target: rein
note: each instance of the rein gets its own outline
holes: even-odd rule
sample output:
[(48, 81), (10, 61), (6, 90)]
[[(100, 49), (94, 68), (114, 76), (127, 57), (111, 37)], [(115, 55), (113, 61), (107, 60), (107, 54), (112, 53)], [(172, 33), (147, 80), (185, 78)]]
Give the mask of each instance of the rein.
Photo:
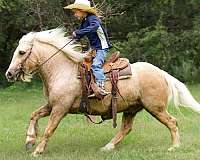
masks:
[(63, 47), (64, 48), (71, 43), (74, 39), (71, 39), (71, 40), (58, 50), (52, 55), (43, 62), (40, 64), (39, 64), (37, 68), (32, 71), (31, 70), (31, 74), (38, 70), (46, 63), (56, 55), (61, 51), (62, 51)]
[(72, 39), (62, 47), (59, 49), (52, 55), (43, 62), (40, 64), (33, 70), (29, 73), (26, 73), (24, 69), (23, 65), (30, 56), (32, 52), (33, 44), (33, 42), (29, 53), (27, 56), (21, 64), (20, 68), (21, 66), (21, 71), (23, 71), (23, 73), (29, 75), (34, 73), (38, 70), (46, 63), (55, 56), (65, 47), (71, 43), (74, 39)]

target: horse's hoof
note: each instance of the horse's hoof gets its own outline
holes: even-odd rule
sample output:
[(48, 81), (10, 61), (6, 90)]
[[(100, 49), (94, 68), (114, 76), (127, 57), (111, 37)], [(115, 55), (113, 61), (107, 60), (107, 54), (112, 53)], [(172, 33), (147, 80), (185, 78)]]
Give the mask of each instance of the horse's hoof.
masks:
[(28, 151), (32, 149), (34, 145), (35, 144), (30, 142), (26, 144), (26, 150)]
[(180, 145), (176, 145), (174, 146), (173, 146), (169, 148), (168, 149), (169, 152), (175, 151)]
[(108, 144), (100, 149), (102, 151), (110, 151), (114, 149), (115, 148), (114, 144), (110, 143), (108, 143)]
[(34, 151), (31, 155), (36, 158), (37, 157), (41, 155), (42, 154), (36, 151)]
[(26, 146), (26, 150), (28, 151), (32, 149), (34, 145), (35, 144), (29, 143), (27, 143)]
[(175, 150), (175, 148), (173, 147), (171, 147), (167, 149), (169, 150), (167, 151), (171, 152)]

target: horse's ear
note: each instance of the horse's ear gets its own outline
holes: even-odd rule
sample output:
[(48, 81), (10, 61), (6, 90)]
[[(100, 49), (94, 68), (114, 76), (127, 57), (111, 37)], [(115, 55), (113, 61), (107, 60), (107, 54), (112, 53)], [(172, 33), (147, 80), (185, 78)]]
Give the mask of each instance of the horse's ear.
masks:
[(27, 35), (25, 34), (29, 33), (29, 31), (24, 29), (21, 29), (20, 31), (22, 35)]
[(17, 34), (17, 39), (19, 39), (23, 36), (29, 33), (29, 31), (28, 30), (20, 29), (20, 31), (18, 35)]

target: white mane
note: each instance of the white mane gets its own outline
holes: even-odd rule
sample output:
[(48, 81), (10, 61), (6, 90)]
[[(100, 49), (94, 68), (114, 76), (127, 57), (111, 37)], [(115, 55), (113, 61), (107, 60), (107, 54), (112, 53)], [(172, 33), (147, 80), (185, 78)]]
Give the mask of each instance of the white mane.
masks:
[(35, 38), (35, 40), (39, 40), (37, 41), (48, 43), (54, 46), (58, 49), (62, 48), (62, 47), (68, 43), (70, 43), (61, 50), (71, 59), (76, 62), (81, 62), (84, 58), (86, 55), (87, 54), (83, 54), (75, 50), (76, 49), (78, 45), (73, 42), (74, 41), (70, 42), (71, 39), (67, 38), (69, 37), (65, 37), (65, 33), (64, 28), (58, 28), (54, 29), (45, 31), (37, 32)]

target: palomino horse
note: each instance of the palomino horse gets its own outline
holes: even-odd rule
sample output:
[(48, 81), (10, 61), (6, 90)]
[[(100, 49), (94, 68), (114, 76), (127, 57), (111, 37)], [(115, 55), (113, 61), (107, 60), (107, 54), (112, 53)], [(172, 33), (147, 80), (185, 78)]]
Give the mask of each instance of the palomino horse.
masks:
[[(37, 70), (41, 77), (44, 87), (44, 93), (47, 99), (47, 104), (41, 107), (31, 114), (29, 126), (27, 131), (26, 146), (29, 150), (35, 144), (38, 133), (37, 132), (37, 124), (39, 119), (46, 116), (50, 116), (48, 124), (40, 141), (33, 153), (34, 156), (43, 153), (47, 142), (54, 132), (63, 117), (70, 113), (78, 113), (81, 94), (81, 83), (79, 79), (77, 79), (79, 62), (83, 60), (86, 55), (75, 50), (76, 46), (66, 36), (65, 38), (63, 29), (59, 28), (57, 29), (32, 33), (32, 32), (22, 37), (17, 48), (14, 53), (10, 66), (6, 73), (6, 76), (9, 81), (15, 81), (19, 79), (25, 81), (29, 80), (33, 71)], [(117, 144), (131, 131), (133, 120), (136, 114), (143, 109), (144, 109), (168, 128), (171, 134), (172, 141), (172, 145), (168, 150), (172, 150), (179, 146), (180, 142), (176, 119), (167, 112), (167, 106), (170, 99), (172, 99), (175, 105), (187, 106), (200, 113), (200, 104), (196, 102), (184, 84), (179, 81), (164, 71), (148, 63), (142, 62), (131, 64), (132, 72), (132, 77), (122, 80), (118, 82), (119, 91), (126, 101), (126, 104), (120, 96), (118, 100), (117, 112), (123, 112), (122, 124), (119, 131), (109, 143), (102, 148), (102, 150), (109, 150), (114, 149)], [(111, 95), (108, 95), (101, 101), (91, 98), (89, 112), (93, 115), (101, 115), (108, 112), (111, 101)], [(109, 91), (112, 88), (110, 82), (106, 82), (105, 90)], [(53, 57), (52, 55), (58, 51), (60, 53)], [(63, 48), (63, 46), (68, 43), (69, 44)], [(62, 47), (62, 51), (58, 50)]]

